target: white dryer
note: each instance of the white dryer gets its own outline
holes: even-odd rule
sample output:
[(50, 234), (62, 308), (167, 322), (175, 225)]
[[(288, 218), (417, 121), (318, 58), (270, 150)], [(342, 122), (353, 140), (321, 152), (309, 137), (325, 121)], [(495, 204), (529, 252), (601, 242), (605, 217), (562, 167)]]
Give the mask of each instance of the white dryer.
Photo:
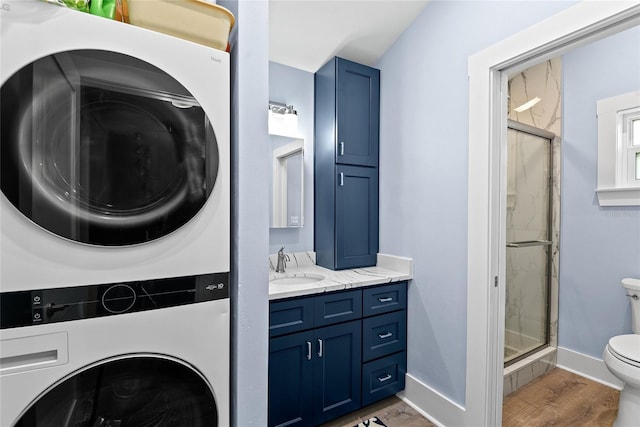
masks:
[(225, 272), (229, 272), (230, 174), (230, 102), (229, 53), (137, 27), (36, 0), (3, 1), (0, 16), (0, 182), (2, 193), (0, 200), (0, 292)]
[(230, 179), (229, 54), (180, 39), (36, 0), (3, 0), (0, 12), (0, 289), (0, 426), (225, 426), (229, 424), (229, 361)]

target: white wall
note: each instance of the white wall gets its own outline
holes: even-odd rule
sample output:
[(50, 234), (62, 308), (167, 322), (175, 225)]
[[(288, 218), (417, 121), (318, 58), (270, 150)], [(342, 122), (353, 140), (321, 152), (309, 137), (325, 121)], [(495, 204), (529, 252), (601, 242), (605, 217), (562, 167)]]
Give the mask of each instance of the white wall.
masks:
[(380, 61), (381, 78), (380, 221), (380, 252), (414, 257), (415, 263), (415, 278), (409, 286), (408, 331), (408, 372), (417, 379), (455, 402), (464, 404), (466, 374), (467, 192), (468, 99), (467, 62), (469, 56), (573, 4), (573, 2), (539, 2), (433, 1), (428, 4), (423, 12)]
[[(269, 97), (270, 101), (285, 103), (293, 106), (298, 113), (298, 124), (299, 136), (304, 139), (304, 227), (298, 228), (269, 229), (269, 253), (274, 254), (284, 245), (286, 252), (297, 252), (312, 251), (314, 247), (313, 225), (314, 217), (313, 177), (314, 135), (314, 74), (309, 72), (276, 63), (269, 62)], [(285, 138), (281, 137), (271, 137), (275, 140), (270, 143), (275, 144)]]
[(577, 352), (601, 359), (603, 350), (609, 338), (615, 335), (631, 332), (630, 306), (620, 282), (623, 277), (640, 277), (640, 207), (600, 207), (594, 190), (597, 186), (597, 133), (596, 100), (640, 90), (640, 29), (634, 28), (569, 52), (563, 56), (563, 171), (560, 279), (559, 345)]

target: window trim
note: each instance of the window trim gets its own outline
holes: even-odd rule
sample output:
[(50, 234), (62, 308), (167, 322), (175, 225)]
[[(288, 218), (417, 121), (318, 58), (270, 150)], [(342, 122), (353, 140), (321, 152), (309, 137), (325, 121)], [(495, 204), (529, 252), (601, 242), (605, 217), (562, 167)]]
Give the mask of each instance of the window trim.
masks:
[(640, 206), (640, 180), (636, 179), (636, 156), (640, 150), (640, 146), (633, 144), (633, 134), (631, 126), (634, 120), (640, 120), (640, 90), (600, 100), (597, 103), (598, 133), (598, 158), (597, 193), (600, 206)]

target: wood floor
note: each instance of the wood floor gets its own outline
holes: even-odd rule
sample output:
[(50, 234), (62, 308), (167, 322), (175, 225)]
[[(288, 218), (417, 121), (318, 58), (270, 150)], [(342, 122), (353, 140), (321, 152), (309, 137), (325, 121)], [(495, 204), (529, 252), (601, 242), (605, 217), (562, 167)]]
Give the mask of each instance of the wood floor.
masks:
[(503, 404), (503, 427), (566, 426), (580, 426), (607, 427), (611, 426), (617, 415), (619, 392), (616, 390), (559, 368), (555, 368), (513, 393), (505, 397)]
[[(555, 368), (503, 399), (503, 427), (610, 427), (617, 414), (619, 392), (603, 385), (559, 368)], [(321, 427), (352, 427), (375, 415), (389, 427), (431, 427), (436, 425), (423, 417), (411, 407), (395, 396), (323, 425)]]
[(322, 425), (321, 427), (352, 427), (363, 421), (376, 416), (388, 427), (437, 427), (404, 402), (396, 397), (391, 397), (330, 422)]

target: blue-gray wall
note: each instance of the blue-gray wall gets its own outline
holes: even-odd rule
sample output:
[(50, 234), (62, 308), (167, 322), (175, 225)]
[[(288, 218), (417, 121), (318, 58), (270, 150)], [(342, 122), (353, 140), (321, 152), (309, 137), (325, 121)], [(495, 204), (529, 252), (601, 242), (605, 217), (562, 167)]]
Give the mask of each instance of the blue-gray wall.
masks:
[[(416, 269), (409, 300), (409, 373), (454, 401), (464, 404), (466, 353), (467, 181), (468, 108), (467, 57), (573, 4), (573, 2), (457, 2), (433, 1), (377, 65), (382, 70), (380, 226), (382, 252), (414, 257)], [(268, 14), (262, 2), (242, 2), (238, 22), (247, 32), (240, 36), (235, 77), (234, 94), (234, 129), (238, 155), (236, 176), (235, 253), (239, 279), (235, 302), (234, 337), (234, 402), (235, 426), (263, 425), (266, 415), (266, 263), (262, 261), (269, 251), (267, 190), (268, 166), (261, 144), (266, 144), (266, 93), (257, 85), (264, 83), (267, 70), (264, 16)], [(599, 357), (605, 337), (630, 330), (628, 304), (618, 287), (621, 276), (640, 276), (638, 255), (640, 212), (634, 208), (602, 209), (595, 205), (595, 154), (592, 140), (595, 130), (584, 136), (573, 131), (583, 132), (580, 120), (571, 125), (571, 114), (582, 102), (565, 99), (565, 148), (561, 270), (560, 345)], [(288, 71), (272, 64), (271, 73), (286, 76)], [(299, 102), (312, 110), (312, 95)], [(307, 214), (304, 232), (313, 229), (311, 220)], [(607, 246), (607, 251), (589, 251), (597, 245)], [(269, 87), (269, 98), (275, 98), (280, 93)], [(312, 242), (300, 244), (303, 250), (312, 249)], [(596, 79), (583, 84), (582, 90), (600, 80)], [(612, 77), (612, 84), (622, 84), (621, 78)], [(298, 107), (295, 100), (279, 99)], [(611, 62), (602, 59), (597, 69)], [(611, 273), (600, 273), (604, 264)], [(569, 62), (578, 51), (565, 56)], [(602, 92), (595, 99), (613, 95)], [(573, 208), (572, 197), (581, 198)], [(566, 85), (571, 80), (565, 68)], [(314, 131), (309, 126), (308, 134), (311, 139)]]
[(232, 394), (231, 409), (232, 425), (246, 427), (266, 425), (267, 413), (268, 336), (268, 192), (265, 184), (269, 182), (268, 155), (267, 115), (268, 97), (268, 1), (262, 0), (245, 1), (231, 0), (222, 0), (218, 3), (231, 10), (236, 18), (237, 25), (232, 34), (231, 98), (232, 188), (232, 290), (231, 297), (232, 315), (231, 354), (232, 358), (231, 387)]
[[(304, 139), (304, 227), (297, 228), (269, 229), (269, 253), (274, 254), (279, 250), (281, 246), (285, 246), (287, 252), (311, 251), (314, 247), (313, 240), (313, 169), (314, 107), (314, 74), (309, 72), (276, 63), (269, 62), (269, 100), (293, 105), (298, 114), (298, 124), (299, 136)], [(271, 166), (270, 159), (266, 159)]]
[(597, 129), (596, 102), (604, 98), (640, 90), (640, 29), (635, 28), (571, 51), (562, 57), (563, 81), (562, 201), (561, 205), (559, 345), (601, 359), (603, 350), (610, 337), (631, 332), (630, 304), (619, 281), (625, 277), (640, 277), (640, 207), (600, 207), (594, 190), (597, 186)]
[(466, 372), (467, 248), (467, 197), (468, 93), (467, 62), (469, 56), (573, 4), (573, 2), (433, 1), (428, 4), (422, 13), (380, 61), (381, 79), (380, 217), (380, 252), (408, 256), (415, 259), (415, 278), (409, 287), (408, 332), (408, 372), (419, 380), (458, 403), (464, 405)]

